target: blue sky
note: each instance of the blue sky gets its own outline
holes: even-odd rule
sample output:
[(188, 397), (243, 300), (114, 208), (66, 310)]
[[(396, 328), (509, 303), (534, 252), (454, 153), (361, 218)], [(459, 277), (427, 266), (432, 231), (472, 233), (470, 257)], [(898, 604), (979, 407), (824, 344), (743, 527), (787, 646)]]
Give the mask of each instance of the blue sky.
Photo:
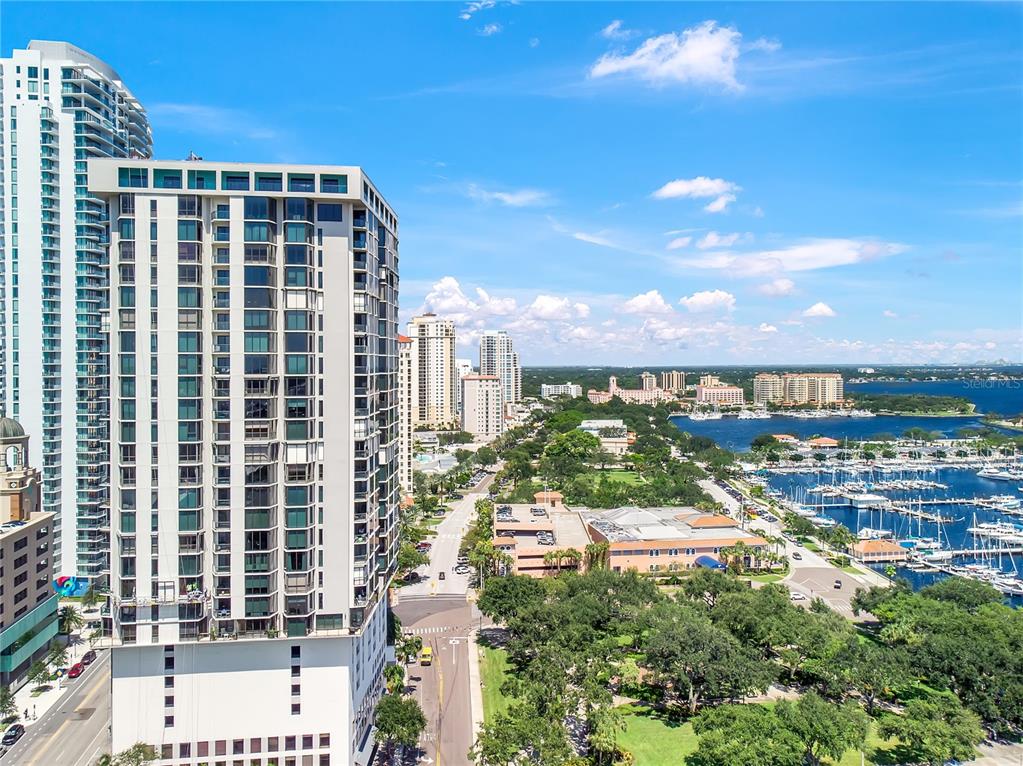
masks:
[(68, 39), (112, 64), (151, 112), (158, 158), (182, 158), (191, 149), (208, 159), (359, 164), (365, 167), (401, 217), (402, 318), (426, 307), (456, 318), (467, 358), (478, 330), (504, 327), (514, 334), (526, 365), (584, 363), (659, 364), (967, 361), (1023, 358), (1023, 12), (1020, 4), (900, 4), (496, 3), (468, 3), (3, 4), (1, 41), (4, 54), (33, 38)]

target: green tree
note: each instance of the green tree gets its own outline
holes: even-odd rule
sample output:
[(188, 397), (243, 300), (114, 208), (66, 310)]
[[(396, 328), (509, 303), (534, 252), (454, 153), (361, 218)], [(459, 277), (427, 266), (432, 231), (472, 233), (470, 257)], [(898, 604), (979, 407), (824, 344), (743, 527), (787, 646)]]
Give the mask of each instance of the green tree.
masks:
[(56, 667), (60, 667), (68, 663), (68, 653), (66, 647), (55, 638), (51, 643), (48, 652), (46, 662), (50, 665)]
[(811, 690), (795, 702), (783, 700), (776, 705), (776, 713), (781, 721), (802, 743), (805, 759), (810, 766), (820, 766), (825, 757), (838, 762), (848, 749), (863, 747), (868, 731), (868, 717), (855, 703), (849, 702), (838, 704), (826, 701)]
[(618, 751), (619, 736), (626, 728), (624, 718), (621, 712), (610, 705), (601, 705), (593, 710), (588, 718), (590, 729), (588, 740), (594, 755), (594, 762), (599, 766), (612, 763)]
[(36, 660), (30, 667), (28, 671), (27, 678), (28, 682), (38, 687), (42, 686), (48, 682), (50, 677), (49, 671), (45, 662), (41, 660)]
[(389, 759), (393, 759), (395, 750), (398, 745), (409, 747), (416, 745), (426, 726), (426, 718), (417, 700), (392, 693), (382, 695), (375, 709), (375, 739), (382, 745)]
[(146, 766), (157, 760), (158, 756), (157, 752), (153, 746), (143, 743), (136, 743), (125, 750), (111, 757), (110, 763), (114, 766)]
[(976, 758), (976, 747), (985, 739), (979, 716), (964, 708), (954, 694), (946, 693), (928, 698), (911, 700), (906, 705), (902, 715), (888, 714), (882, 718), (878, 729), (881, 736), (896, 738), (912, 752), (914, 760), (921, 761), (932, 766), (940, 766), (951, 760), (967, 761)]
[(506, 712), (497, 715), (482, 727), (468, 755), (477, 766), (531, 766), (537, 764), (563, 764), (571, 758), (572, 752), (564, 726), (561, 721), (541, 715), (527, 703), (517, 703), (511, 705)]
[(698, 748), (685, 759), (686, 766), (801, 766), (804, 762), (804, 746), (798, 737), (783, 724), (771, 709), (756, 705), (724, 705), (702, 711), (693, 721), (693, 729), (699, 736)]
[(587, 462), (593, 459), (600, 446), (599, 440), (591, 434), (583, 431), (573, 430), (555, 437), (544, 450), (541, 462), (541, 471), (553, 481), (561, 483), (578, 475), (584, 471)]
[(422, 650), (423, 646), (422, 637), (414, 635), (404, 636), (397, 640), (395, 646), (396, 656), (403, 660), (407, 664), (417, 657)]
[(399, 664), (390, 664), (385, 666), (383, 673), (388, 692), (392, 694), (400, 694), (404, 691), (405, 671), (403, 666)]
[(490, 447), (481, 447), (475, 454), (475, 459), (477, 464), (484, 468), (488, 467), (497, 463), (498, 457), (494, 449)]
[(2, 686), (0, 689), (0, 719), (7, 720), (17, 720), (19, 713), (15, 696), (8, 686)]
[(941, 601), (953, 603), (969, 611), (974, 611), (987, 604), (1001, 603), (1005, 597), (995, 588), (985, 582), (961, 577), (949, 577), (926, 587), (919, 592), (921, 596)]
[(397, 571), (402, 574), (410, 572), (415, 569), (428, 563), (430, 559), (428, 555), (416, 549), (415, 544), (409, 540), (405, 540), (400, 543), (397, 558)]
[(542, 582), (535, 578), (523, 575), (511, 575), (503, 577), (489, 579), (478, 601), (478, 607), (481, 612), (497, 622), (506, 622), (520, 613), (541, 603), (544, 597), (544, 590)]
[(94, 585), (90, 585), (82, 597), (81, 602), (83, 608), (90, 609), (101, 601), (101, 596), (96, 590)]
[(764, 433), (755, 437), (751, 442), (751, 448), (756, 449), (769, 448), (777, 446), (779, 443), (777, 439), (772, 434)]

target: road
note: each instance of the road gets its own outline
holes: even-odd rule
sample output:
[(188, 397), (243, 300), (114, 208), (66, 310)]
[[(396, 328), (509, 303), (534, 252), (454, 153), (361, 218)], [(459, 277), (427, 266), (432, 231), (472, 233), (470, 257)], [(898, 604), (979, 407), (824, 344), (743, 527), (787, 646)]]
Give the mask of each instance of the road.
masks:
[[(880, 575), (848, 573), (834, 566), (822, 556), (786, 539), (784, 549), (790, 563), (789, 573), (782, 582), (792, 591), (800, 593), (807, 597), (807, 601), (820, 597), (833, 609), (851, 619), (856, 619), (851, 607), (851, 600), (857, 588), (864, 588), (884, 581)], [(717, 501), (722, 503), (733, 516), (738, 517), (739, 502), (710, 480), (702, 480), (698, 483)], [(749, 521), (747, 527), (750, 531), (759, 532), (774, 537), (781, 537), (783, 531), (780, 523), (769, 522), (761, 516)], [(835, 588), (836, 581), (841, 582), (841, 587)]]
[(109, 651), (99, 650), (97, 659), (79, 678), (65, 681), (72, 689), (27, 729), (25, 735), (0, 760), (1, 766), (92, 766), (101, 755), (110, 751), (110, 668)]

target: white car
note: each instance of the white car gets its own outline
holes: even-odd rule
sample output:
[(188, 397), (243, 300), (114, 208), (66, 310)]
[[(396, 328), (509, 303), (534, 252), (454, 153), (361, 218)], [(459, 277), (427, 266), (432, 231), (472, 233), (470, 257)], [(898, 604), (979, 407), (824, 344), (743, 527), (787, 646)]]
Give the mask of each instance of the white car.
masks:
[(790, 601), (804, 601), (808, 598), (804, 594), (797, 592), (790, 592)]

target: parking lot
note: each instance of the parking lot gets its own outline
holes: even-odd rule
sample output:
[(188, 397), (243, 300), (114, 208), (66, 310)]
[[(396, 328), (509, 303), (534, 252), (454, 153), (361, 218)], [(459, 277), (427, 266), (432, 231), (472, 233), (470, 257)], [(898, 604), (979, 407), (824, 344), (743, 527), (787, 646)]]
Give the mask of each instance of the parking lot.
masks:
[[(529, 504), (499, 505), (495, 510), (495, 547), (513, 556), (515, 572), (540, 576), (550, 571), (550, 562), (545, 560), (546, 555), (555, 551), (576, 550), (581, 554), (589, 540), (581, 517), (577, 512), (560, 508), (556, 509)], [(559, 569), (575, 566), (568, 556), (558, 564)]]

